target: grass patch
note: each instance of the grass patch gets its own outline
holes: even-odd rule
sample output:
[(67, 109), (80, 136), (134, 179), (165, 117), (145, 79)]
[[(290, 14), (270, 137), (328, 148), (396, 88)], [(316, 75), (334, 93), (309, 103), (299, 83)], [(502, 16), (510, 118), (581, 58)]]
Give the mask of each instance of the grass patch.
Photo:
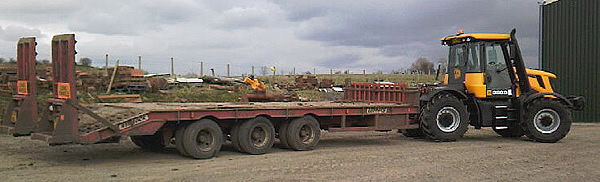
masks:
[(146, 102), (237, 102), (242, 95), (249, 93), (246, 89), (238, 92), (234, 92), (222, 90), (216, 90), (208, 88), (198, 87), (180, 87), (169, 90), (168, 93), (146, 93), (142, 94), (142, 99)]

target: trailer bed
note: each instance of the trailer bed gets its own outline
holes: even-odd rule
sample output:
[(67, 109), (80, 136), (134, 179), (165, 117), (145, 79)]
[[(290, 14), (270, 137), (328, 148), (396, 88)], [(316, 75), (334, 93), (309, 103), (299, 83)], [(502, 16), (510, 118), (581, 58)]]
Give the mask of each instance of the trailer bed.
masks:
[[(86, 107), (103, 118), (116, 125), (122, 124), (135, 118), (153, 113), (154, 114), (183, 113), (205, 113), (209, 115), (215, 112), (240, 112), (244, 111), (268, 113), (269, 110), (285, 110), (289, 111), (300, 110), (311, 110), (317, 113), (322, 113), (323, 110), (342, 109), (359, 109), (363, 111), (355, 114), (366, 114), (364, 115), (386, 112), (386, 110), (378, 110), (375, 108), (404, 108), (408, 109), (417, 107), (406, 104), (382, 103), (339, 102), (262, 102), (260, 103), (99, 103), (86, 105)], [(80, 134), (88, 133), (96, 130), (107, 129), (104, 125), (87, 114), (79, 113), (79, 130)], [(210, 116), (226, 119), (235, 119), (250, 118), (240, 115), (234, 118), (229, 117), (225, 118), (212, 115)], [(194, 119), (180, 116), (177, 120), (185, 120)], [(288, 111), (288, 115), (295, 115)]]

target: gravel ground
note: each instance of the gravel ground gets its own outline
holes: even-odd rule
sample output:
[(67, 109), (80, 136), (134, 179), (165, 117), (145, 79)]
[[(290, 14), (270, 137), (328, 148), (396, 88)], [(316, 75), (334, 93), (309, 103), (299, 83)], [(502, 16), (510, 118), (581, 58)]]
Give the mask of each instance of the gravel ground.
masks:
[(475, 130), (471, 128), (464, 138), (456, 142), (440, 143), (404, 137), (396, 132), (357, 132), (335, 133), (323, 132), (323, 137), (316, 150), (299, 152), (274, 148), (270, 153), (263, 155), (249, 155), (237, 153), (229, 144), (225, 145), (217, 157), (209, 160), (194, 160), (179, 156), (174, 148), (159, 153), (145, 152), (135, 146), (128, 140), (117, 144), (75, 145), (51, 147), (40, 141), (33, 141), (26, 137), (14, 138), (7, 135), (0, 135), (0, 181), (179, 181), (330, 181), (511, 181), (600, 181), (600, 124), (574, 124), (569, 135), (558, 143), (548, 144), (531, 142), (525, 138), (511, 139), (502, 138), (489, 129)]

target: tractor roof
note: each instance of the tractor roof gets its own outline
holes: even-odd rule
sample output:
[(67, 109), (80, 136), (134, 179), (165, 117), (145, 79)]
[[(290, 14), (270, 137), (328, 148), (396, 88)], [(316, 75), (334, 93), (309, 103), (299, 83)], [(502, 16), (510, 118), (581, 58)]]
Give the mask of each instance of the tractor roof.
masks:
[(459, 30), (458, 34), (445, 37), (441, 39), (443, 45), (451, 45), (460, 43), (473, 41), (478, 40), (507, 40), (511, 39), (509, 34), (504, 34), (484, 33), (473, 33), (465, 34), (463, 30)]
[(482, 40), (506, 40), (510, 39), (510, 35), (508, 34), (500, 34), (482, 33), (475, 33), (471, 34), (461, 34), (450, 36), (445, 37), (440, 40), (444, 41), (448, 41), (454, 39), (470, 38)]

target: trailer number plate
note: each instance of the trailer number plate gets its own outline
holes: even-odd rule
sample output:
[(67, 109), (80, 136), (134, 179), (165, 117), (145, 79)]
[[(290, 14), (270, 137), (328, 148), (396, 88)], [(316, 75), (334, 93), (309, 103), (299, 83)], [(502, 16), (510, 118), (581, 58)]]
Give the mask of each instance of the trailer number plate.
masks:
[(57, 97), (61, 99), (70, 99), (71, 97), (71, 85), (68, 83), (57, 83)]
[(144, 122), (148, 120), (149, 120), (149, 118), (147, 114), (144, 114), (144, 115), (137, 117), (122, 123), (118, 124), (119, 129), (123, 129), (128, 128), (139, 123)]
[(29, 94), (28, 89), (28, 81), (18, 80), (17, 83), (17, 94), (22, 95), (27, 95)]
[(367, 108), (367, 114), (374, 114), (387, 113), (389, 112), (389, 108)]

